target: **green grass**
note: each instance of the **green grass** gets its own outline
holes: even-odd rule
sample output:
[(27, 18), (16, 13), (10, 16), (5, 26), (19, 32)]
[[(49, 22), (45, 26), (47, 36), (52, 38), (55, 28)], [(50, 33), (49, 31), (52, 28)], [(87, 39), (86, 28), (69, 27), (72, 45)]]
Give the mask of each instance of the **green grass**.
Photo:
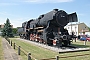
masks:
[(84, 41), (77, 40), (76, 42), (74, 41), (73, 40), (72, 46), (74, 46), (82, 48), (86, 48), (90, 47), (90, 41), (87, 41), (85, 46), (84, 44)]
[(13, 36), (16, 38), (20, 38), (20, 36)]
[(4, 60), (3, 53), (2, 41), (2, 38), (0, 36), (0, 60)]
[[(60, 53), (60, 54), (56, 52), (53, 52), (53, 51), (42, 48), (29, 43), (21, 41), (17, 39), (13, 38), (10, 39), (18, 45), (22, 47), (20, 48), (22, 48), (27, 52), (31, 52), (31, 55), (35, 58), (39, 60), (45, 58), (51, 58), (56, 56), (57, 55), (61, 57), (64, 56), (68, 56), (77, 55), (82, 54), (80, 55), (85, 54), (86, 54), (90, 53), (90, 51), (74, 52), (68, 53)], [(60, 58), (60, 60), (71, 60), (69, 59), (74, 60), (90, 60), (90, 55), (85, 56), (75, 57), (64, 58)], [(90, 47), (90, 42), (87, 42), (87, 46), (85, 46), (83, 45), (83, 41), (76, 41), (78, 42), (73, 42), (72, 46), (73, 45), (81, 47)], [(27, 60), (27, 56), (26, 56), (22, 53), (21, 52), (21, 56), (23, 60)], [(17, 52), (17, 49), (16, 50)]]

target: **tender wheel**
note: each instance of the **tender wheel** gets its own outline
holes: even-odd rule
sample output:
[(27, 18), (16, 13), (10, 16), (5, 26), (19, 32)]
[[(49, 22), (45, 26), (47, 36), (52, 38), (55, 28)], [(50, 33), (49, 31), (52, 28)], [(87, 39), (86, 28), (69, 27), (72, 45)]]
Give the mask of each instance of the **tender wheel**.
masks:
[(53, 44), (53, 40), (47, 40), (47, 44), (50, 46), (54, 45)]

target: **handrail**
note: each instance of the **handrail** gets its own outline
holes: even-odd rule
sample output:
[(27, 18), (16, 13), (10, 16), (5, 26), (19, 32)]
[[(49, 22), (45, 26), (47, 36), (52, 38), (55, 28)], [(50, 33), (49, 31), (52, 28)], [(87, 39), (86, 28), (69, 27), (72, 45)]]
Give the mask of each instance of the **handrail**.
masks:
[[(59, 55), (59, 58), (67, 58), (74, 57), (81, 56), (90, 55), (90, 54), (81, 54), (83, 55), (78, 55), (68, 56), (64, 56), (60, 57)], [(57, 59), (55, 58), (50, 58), (46, 59), (39, 59), (42, 60), (46, 60)]]
[(20, 48), (23, 53), (27, 56), (28, 53), (24, 50), (25, 49)]

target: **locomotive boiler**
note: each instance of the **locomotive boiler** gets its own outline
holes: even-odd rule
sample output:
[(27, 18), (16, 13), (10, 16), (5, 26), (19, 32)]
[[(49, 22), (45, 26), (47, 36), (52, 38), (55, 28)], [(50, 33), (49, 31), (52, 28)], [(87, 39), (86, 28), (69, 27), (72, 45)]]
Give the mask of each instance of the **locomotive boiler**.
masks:
[(70, 45), (71, 41), (71, 35), (69, 35), (68, 30), (63, 28), (70, 22), (77, 22), (78, 21), (76, 12), (71, 14), (67, 14), (64, 10), (62, 10), (55, 9), (45, 14), (41, 15), (36, 19), (32, 19), (28, 21), (23, 23), (22, 25), (23, 33), (23, 37), (30, 40), (35, 41), (42, 43), (44, 43), (51, 46), (54, 45), (59, 46), (57, 47), (64, 46)]

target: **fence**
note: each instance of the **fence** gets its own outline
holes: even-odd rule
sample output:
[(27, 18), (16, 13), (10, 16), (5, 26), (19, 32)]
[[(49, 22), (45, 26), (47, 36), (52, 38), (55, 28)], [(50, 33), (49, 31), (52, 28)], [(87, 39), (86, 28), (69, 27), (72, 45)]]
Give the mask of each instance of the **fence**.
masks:
[(52, 58), (46, 59), (40, 59), (43, 60), (58, 60), (62, 58), (67, 58), (74, 57), (83, 56), (90, 55), (90, 54), (82, 54), (84, 55), (80, 55), (68, 56), (64, 56), (62, 57), (56, 56), (56, 58)]
[[(5, 38), (9, 43), (12, 47), (13, 45), (13, 49), (19, 48), (18, 49), (18, 55), (21, 55), (21, 52), (25, 53), (23, 54), (27, 56), (28, 60), (33, 60), (31, 59), (38, 60), (36, 59), (33, 57), (32, 58), (30, 51), (29, 53), (25, 51), (25, 50), (21, 48), (22, 47), (15, 44), (17, 43), (13, 43), (12, 40), (11, 40), (7, 38)], [(68, 56), (59, 57), (58, 55), (53, 58), (43, 59), (39, 59), (42, 60), (58, 60), (62, 58), (63, 58), (76, 57), (81, 56), (90, 55), (90, 54), (84, 54), (80, 55)]]
[(12, 47), (13, 45), (13, 49), (16, 49), (17, 47), (18, 51), (18, 55), (21, 55), (21, 52), (25, 53), (23, 54), (27, 56), (28, 60), (30, 60), (34, 59), (34, 60), (36, 59), (32, 57), (30, 51), (29, 53), (25, 51), (25, 50), (20, 47), (22, 46), (19, 46), (15, 43), (11, 42), (13, 41), (7, 38), (5, 38), (9, 43)]

